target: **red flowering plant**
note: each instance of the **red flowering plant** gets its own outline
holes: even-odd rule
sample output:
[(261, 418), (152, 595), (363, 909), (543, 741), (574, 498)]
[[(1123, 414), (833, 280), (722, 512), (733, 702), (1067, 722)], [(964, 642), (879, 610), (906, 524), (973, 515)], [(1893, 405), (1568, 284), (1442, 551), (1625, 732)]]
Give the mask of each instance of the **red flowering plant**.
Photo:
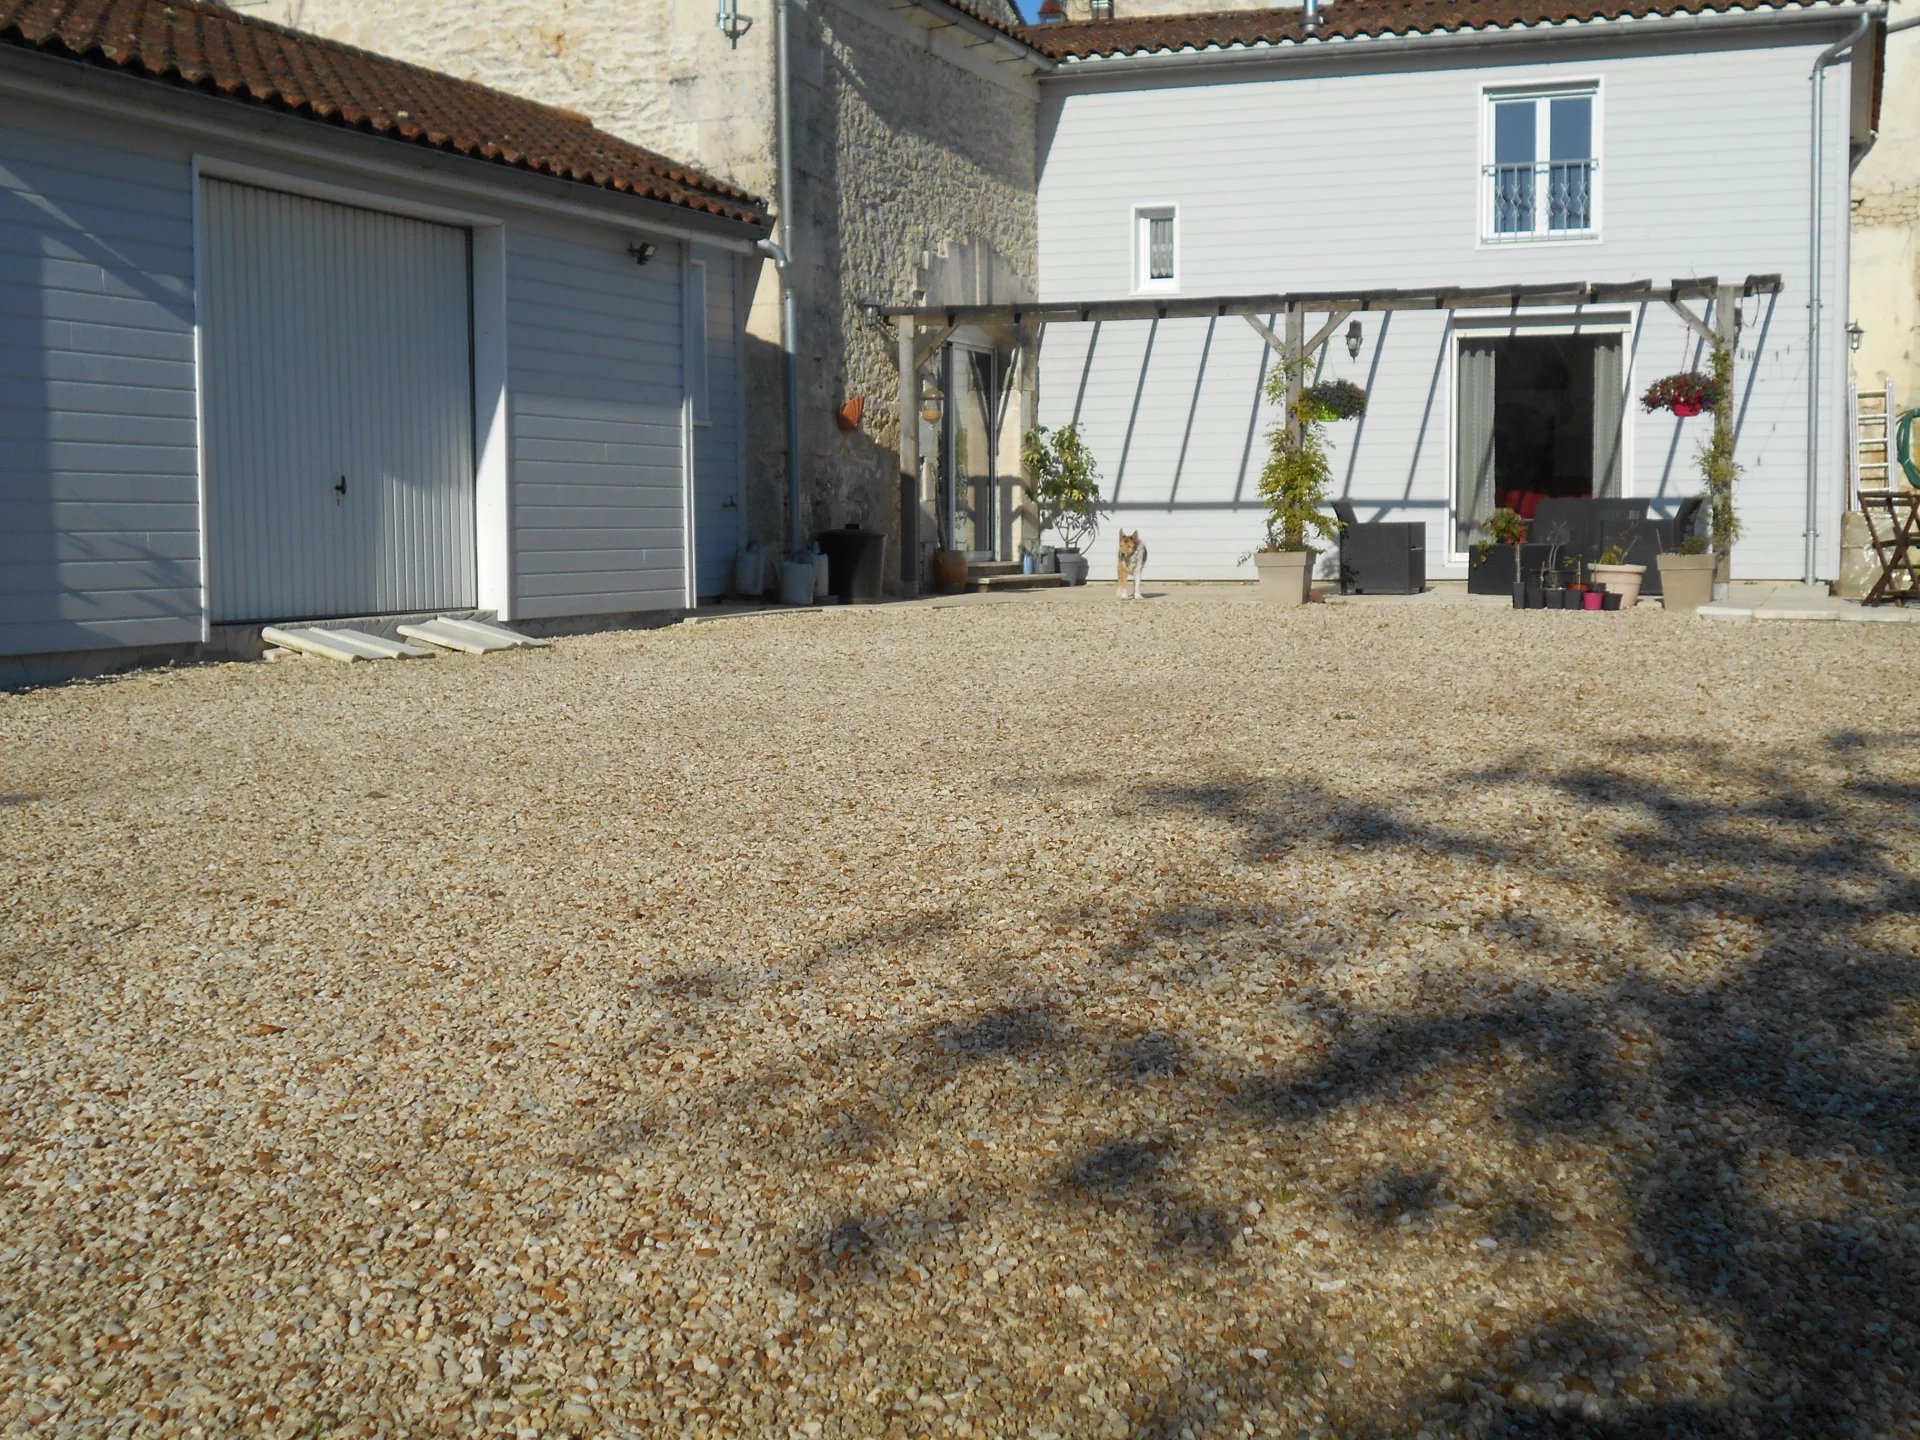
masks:
[(1693, 416), (1717, 407), (1726, 394), (1724, 385), (1716, 376), (1696, 371), (1685, 371), (1666, 376), (1654, 382), (1641, 397), (1641, 404), (1646, 411), (1665, 409), (1681, 417)]

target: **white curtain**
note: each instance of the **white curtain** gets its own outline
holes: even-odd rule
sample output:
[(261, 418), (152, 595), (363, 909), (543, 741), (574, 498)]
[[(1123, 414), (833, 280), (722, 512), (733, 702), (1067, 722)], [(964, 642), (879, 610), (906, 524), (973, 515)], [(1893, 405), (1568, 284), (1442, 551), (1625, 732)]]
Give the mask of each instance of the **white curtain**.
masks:
[(1461, 346), (1459, 356), (1459, 412), (1457, 468), (1456, 549), (1462, 551), (1481, 537), (1480, 526), (1495, 505), (1496, 486), (1494, 432), (1496, 350), (1491, 345), (1468, 343)]
[(1622, 345), (1619, 338), (1600, 340), (1595, 346), (1593, 358), (1593, 446), (1592, 479), (1593, 494), (1600, 498), (1618, 498), (1622, 489), (1622, 426), (1624, 415), (1624, 382)]

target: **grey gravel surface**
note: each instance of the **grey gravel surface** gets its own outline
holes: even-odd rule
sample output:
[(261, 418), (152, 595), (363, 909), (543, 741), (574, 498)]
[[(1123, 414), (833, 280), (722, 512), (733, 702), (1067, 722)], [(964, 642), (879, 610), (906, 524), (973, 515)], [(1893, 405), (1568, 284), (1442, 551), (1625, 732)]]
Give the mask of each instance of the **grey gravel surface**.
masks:
[(568, 639), (541, 653), (349, 667), (307, 661), (153, 673), (0, 699), (0, 1433), (42, 1436), (1820, 1436), (1919, 1435), (1920, 758), (1910, 740), (1920, 641), (1903, 627), (1714, 627), (1656, 613), (1577, 617), (1431, 604), (1273, 611), (1203, 591), (1130, 605), (1061, 598), (847, 612)]

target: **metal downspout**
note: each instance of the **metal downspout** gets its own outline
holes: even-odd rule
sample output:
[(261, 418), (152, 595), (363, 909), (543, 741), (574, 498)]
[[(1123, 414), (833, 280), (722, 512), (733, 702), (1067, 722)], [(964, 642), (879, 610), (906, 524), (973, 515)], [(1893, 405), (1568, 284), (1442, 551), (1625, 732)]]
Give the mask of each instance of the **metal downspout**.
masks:
[(1818, 551), (1823, 280), (1824, 89), (1826, 69), (1867, 35), (1875, 17), (1870, 12), (1862, 14), (1851, 32), (1822, 51), (1810, 70), (1811, 131), (1808, 324), (1809, 348), (1808, 366), (1806, 516), (1803, 583), (1816, 585)]
[(776, 0), (776, 72), (779, 210), (778, 223), (781, 253), (776, 262), (782, 289), (782, 343), (787, 415), (788, 549), (797, 553), (802, 547), (800, 477), (797, 305), (792, 267), (795, 250), (796, 201), (793, 141), (789, 11), (794, 0)]

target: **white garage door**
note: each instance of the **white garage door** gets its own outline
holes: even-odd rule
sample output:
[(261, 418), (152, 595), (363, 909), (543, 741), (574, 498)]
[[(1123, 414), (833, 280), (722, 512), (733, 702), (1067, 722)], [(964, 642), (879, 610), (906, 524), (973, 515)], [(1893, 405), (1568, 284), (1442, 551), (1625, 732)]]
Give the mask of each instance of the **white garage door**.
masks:
[(215, 623), (400, 613), (473, 606), (475, 561), (469, 236), (460, 229), (209, 178), (203, 196), (202, 368), (209, 601)]

